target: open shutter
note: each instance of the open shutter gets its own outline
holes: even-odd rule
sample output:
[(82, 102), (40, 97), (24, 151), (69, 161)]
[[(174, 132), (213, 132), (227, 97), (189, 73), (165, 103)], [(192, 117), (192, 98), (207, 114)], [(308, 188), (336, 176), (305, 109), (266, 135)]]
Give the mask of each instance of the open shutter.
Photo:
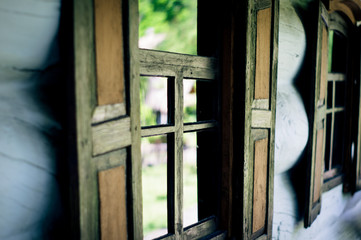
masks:
[[(138, 22), (130, 19), (137, 14), (122, 14), (138, 8), (133, 6), (125, 0), (81, 0), (73, 2), (73, 37), (71, 41), (74, 49), (73, 81), (68, 85), (72, 88), (73, 120), (70, 124), (74, 130), (71, 134), (73, 142), (70, 151), (71, 180), (72, 230), (75, 239), (128, 239), (128, 229), (131, 229), (130, 238), (141, 239), (141, 230), (139, 236), (137, 230), (132, 228), (132, 223), (126, 220), (131, 219), (142, 227), (141, 219), (137, 219), (138, 213), (127, 217), (127, 206), (132, 206), (132, 209), (128, 209), (129, 215), (141, 210), (141, 182), (138, 178), (134, 179), (128, 176), (139, 176), (140, 152), (139, 91), (132, 78), (138, 78), (138, 64), (133, 64), (137, 49), (138, 35), (126, 33), (127, 29), (137, 29), (137, 26), (129, 26)], [(138, 191), (133, 194), (127, 193), (126, 189)]]
[(326, 127), (326, 94), (328, 66), (328, 12), (320, 0), (319, 6), (318, 17), (317, 39), (316, 64), (314, 86), (313, 117), (311, 117), (310, 126), (310, 136), (311, 140), (309, 144), (309, 152), (308, 156), (309, 162), (308, 174), (309, 178), (309, 188), (307, 188), (307, 197), (305, 221), (305, 225), (306, 227), (310, 226), (320, 212), (321, 206), (321, 197), (323, 180), (324, 162)]
[[(356, 156), (354, 158), (356, 161), (354, 165), (355, 166), (354, 171), (353, 173), (355, 177), (354, 180), (354, 185), (355, 185), (353, 189), (355, 191), (361, 190), (361, 138), (361, 86), (360, 82), (361, 78), (361, 72), (359, 69), (359, 74), (357, 83), (359, 87), (359, 91), (358, 93), (359, 99), (355, 98), (358, 103), (357, 102), (358, 108), (358, 124), (357, 129), (358, 127), (357, 138), (357, 149), (355, 149)], [(359, 65), (355, 65), (358, 66), (360, 70), (361, 68), (361, 40), (360, 42), (361, 36), (361, 27), (358, 27), (357, 32), (357, 39), (359, 40), (357, 43), (359, 48), (359, 52), (358, 56), (357, 61)]]
[(243, 211), (243, 235), (244, 239), (251, 239), (262, 238), (271, 239), (272, 233), (273, 199), (274, 155), (275, 124), (276, 88), (278, 41), (278, 1), (265, 0), (263, 1), (249, 1), (251, 11), (249, 11), (249, 20), (247, 28), (247, 68), (251, 71), (246, 71), (245, 88), (245, 107), (244, 152)]

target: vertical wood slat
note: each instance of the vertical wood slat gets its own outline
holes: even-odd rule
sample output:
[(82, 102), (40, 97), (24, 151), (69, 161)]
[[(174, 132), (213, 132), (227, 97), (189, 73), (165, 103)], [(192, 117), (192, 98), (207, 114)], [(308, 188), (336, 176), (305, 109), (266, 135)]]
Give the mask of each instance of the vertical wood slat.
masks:
[(321, 188), (323, 168), (323, 146), (324, 132), (324, 128), (317, 130), (316, 144), (315, 169), (314, 191), (313, 194), (313, 202), (315, 203), (319, 201), (321, 192)]
[(139, 94), (140, 80), (140, 67), (138, 55), (139, 51), (138, 44), (139, 39), (138, 34), (139, 24), (138, 1), (129, 0), (125, 0), (123, 6), (126, 7), (127, 15), (126, 32), (127, 38), (125, 42), (125, 51), (124, 58), (127, 63), (129, 69), (125, 70), (125, 78), (129, 80), (129, 94), (130, 92), (129, 100), (131, 123), (131, 130), (132, 144), (129, 152), (132, 155), (128, 158), (131, 160), (127, 163), (131, 165), (126, 168), (131, 170), (127, 173), (129, 178), (127, 178), (129, 186), (127, 194), (127, 199), (130, 217), (128, 223), (130, 225), (129, 229), (129, 239), (143, 239), (143, 230), (142, 187), (142, 171), (141, 148), (141, 136), (140, 113), (140, 98)]
[(183, 233), (183, 102), (183, 77), (182, 72), (178, 72), (175, 77), (174, 102), (174, 122), (176, 130), (174, 134), (174, 149), (175, 147), (174, 156), (174, 205), (174, 230), (177, 237)]
[(122, 2), (121, 0), (94, 0), (95, 12), (95, 37), (96, 41), (95, 46), (96, 46), (97, 80), (97, 85), (98, 105), (105, 105), (118, 103), (122, 103), (124, 100), (124, 70), (123, 51)]
[(126, 204), (125, 193), (126, 195), (125, 180), (126, 182), (125, 173), (125, 166), (120, 166), (108, 170), (100, 171), (98, 174), (99, 187), (100, 205), (100, 217), (101, 235), (101, 239), (107, 240), (116, 239), (127, 240)]
[(267, 172), (268, 168), (268, 147), (269, 137), (263, 139), (255, 141), (254, 150), (254, 176), (253, 199), (253, 210), (252, 229), (253, 233), (258, 231), (265, 227), (266, 222), (267, 208), (266, 210), (267, 204), (267, 182), (268, 176)]
[(322, 25), (322, 41), (321, 60), (321, 80), (320, 84), (319, 101), (320, 101), (319, 105), (323, 105), (325, 102), (325, 98), (327, 86), (328, 63), (328, 33), (325, 25)]
[(255, 99), (269, 99), (270, 85), (270, 64), (271, 60), (270, 58), (271, 54), (270, 50), (271, 42), (271, 19), (272, 13), (271, 8), (268, 8), (257, 11), (257, 34), (256, 57), (256, 61), (255, 84)]
[[(76, 165), (77, 171), (76, 180), (71, 181), (75, 184), (76, 193), (72, 193), (72, 199), (74, 199), (72, 214), (78, 215), (72, 217), (72, 233), (74, 239), (99, 239), (99, 214), (98, 209), (97, 176), (95, 166), (92, 160), (91, 123), (91, 117), (96, 104), (95, 54), (93, 50), (94, 46), (93, 3), (91, 0), (81, 0), (77, 1), (73, 1), (73, 26), (74, 66), (74, 82), (71, 83), (74, 97), (74, 107), (75, 115), (69, 118), (75, 120), (74, 135), (70, 136), (76, 140), (76, 144), (72, 153), (77, 156), (70, 156), (71, 160), (71, 165)], [(89, 209), (95, 209), (91, 212)]]

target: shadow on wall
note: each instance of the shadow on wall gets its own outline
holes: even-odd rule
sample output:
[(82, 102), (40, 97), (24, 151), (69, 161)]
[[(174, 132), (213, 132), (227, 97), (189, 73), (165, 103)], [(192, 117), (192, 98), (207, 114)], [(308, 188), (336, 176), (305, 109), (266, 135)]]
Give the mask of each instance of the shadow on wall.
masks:
[[(314, 41), (316, 32), (314, 26), (311, 25), (318, 20), (316, 19), (318, 10), (318, 1), (307, 0), (309, 1), (290, 0), (297, 14), (301, 21), (306, 35), (306, 48), (304, 60), (302, 66), (295, 79), (294, 83), (296, 88), (300, 94), (304, 103), (306, 112), (308, 117), (309, 118), (313, 103), (313, 95), (312, 90), (314, 89), (313, 84), (309, 77), (313, 75), (314, 62), (309, 59), (313, 59), (312, 54), (314, 47)], [(296, 218), (297, 222), (303, 220), (305, 212), (307, 179), (307, 152), (309, 141), (308, 141), (307, 145), (299, 159), (293, 168), (288, 171), (288, 176), (293, 187), (297, 199)], [(312, 123), (312, 119), (308, 119), (308, 123)], [(309, 140), (312, 134), (309, 130)]]

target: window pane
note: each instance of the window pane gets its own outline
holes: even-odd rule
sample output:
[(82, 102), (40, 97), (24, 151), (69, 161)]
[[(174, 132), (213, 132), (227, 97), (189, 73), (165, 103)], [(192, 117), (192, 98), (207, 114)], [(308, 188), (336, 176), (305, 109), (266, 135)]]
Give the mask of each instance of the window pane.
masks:
[(184, 103), (183, 109), (184, 115), (184, 119), (183, 119), (185, 123), (190, 122), (196, 122), (197, 120), (197, 99), (196, 84), (196, 80), (185, 80), (184, 83), (183, 87)]
[(324, 158), (325, 164), (325, 171), (331, 170), (330, 169), (330, 160), (331, 162), (330, 155), (331, 157), (330, 151), (332, 151), (331, 147), (330, 149), (331, 143), (331, 133), (332, 119), (332, 115), (330, 112), (328, 115), (327, 113), (326, 128), (326, 138), (325, 155), (325, 160)]
[(167, 139), (165, 135), (153, 137), (142, 138), (141, 146), (142, 162), (142, 179), (143, 201), (143, 224), (144, 238), (147, 239), (158, 237), (167, 233), (167, 159)]
[(343, 153), (345, 137), (344, 130), (344, 112), (337, 112), (339, 113), (335, 113), (335, 119), (333, 145), (333, 149), (332, 168), (339, 166), (343, 163), (343, 159), (344, 155)]
[(332, 108), (333, 94), (333, 82), (331, 81), (328, 82), (327, 95), (327, 107), (328, 109)]
[(346, 82), (344, 81), (340, 81), (342, 82), (336, 82), (335, 103), (335, 107), (345, 107), (345, 100)]
[(197, 140), (196, 133), (184, 133), (183, 164), (183, 192), (184, 190), (183, 199), (184, 204), (183, 213), (183, 226), (185, 227), (195, 223), (198, 221), (198, 190), (197, 185), (198, 187), (197, 166)]
[(346, 37), (339, 32), (334, 30), (333, 34), (332, 51), (331, 55), (332, 59), (331, 66), (331, 72), (346, 73), (347, 59), (347, 41)]
[(197, 42), (197, 1), (191, 0), (170, 0), (166, 1), (156, 0), (148, 1), (150, 0), (139, 0), (139, 15), (140, 19), (139, 30), (139, 47), (144, 48), (190, 54), (196, 54), (197, 50), (196, 46)]
[(140, 109), (141, 107), (141, 126), (148, 126), (164, 124), (168, 124), (168, 109), (167, 94), (168, 96), (167, 87), (167, 78), (155, 77), (140, 77), (140, 100), (141, 104)]
[(184, 113), (184, 122), (187, 123), (201, 121), (211, 120), (215, 120), (216, 107), (217, 105), (214, 97), (216, 93), (215, 92), (215, 82), (211, 81), (206, 81), (190, 79), (185, 79), (183, 83), (184, 107), (183, 111)]

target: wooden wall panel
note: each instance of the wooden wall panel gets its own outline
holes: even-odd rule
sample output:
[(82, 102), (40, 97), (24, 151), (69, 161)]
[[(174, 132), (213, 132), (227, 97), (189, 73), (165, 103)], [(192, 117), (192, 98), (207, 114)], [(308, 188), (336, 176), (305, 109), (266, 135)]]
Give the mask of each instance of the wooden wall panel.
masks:
[(253, 220), (252, 229), (253, 233), (258, 231), (265, 227), (266, 222), (267, 202), (267, 182), (268, 176), (267, 172), (268, 166), (268, 145), (269, 139), (265, 138), (257, 141), (255, 141), (254, 152), (254, 178), (253, 201)]
[(268, 9), (259, 10), (257, 14), (257, 37), (256, 60), (255, 85), (255, 92), (254, 99), (269, 99), (270, 85), (270, 64), (271, 60), (270, 58), (271, 48), (270, 50), (271, 42), (271, 8), (266, 8)]
[(317, 131), (316, 145), (315, 174), (314, 185), (313, 202), (315, 203), (319, 200), (321, 192), (321, 186), (322, 178), (321, 180), (323, 169), (323, 145), (324, 129), (320, 129), (318, 130)]
[(126, 180), (125, 175), (125, 166), (120, 166), (107, 170), (98, 172), (99, 189), (100, 207), (100, 219), (101, 235), (101, 239), (107, 240), (116, 239), (127, 240), (126, 208), (125, 183)]
[(320, 90), (320, 94), (319, 99), (321, 103), (322, 106), (325, 98), (325, 97), (327, 81), (328, 67), (328, 34), (325, 25), (323, 25), (322, 36), (322, 41), (321, 60), (321, 75)]
[(123, 40), (122, 17), (122, 0), (94, 0), (95, 8), (95, 23), (96, 55), (97, 87), (98, 105), (103, 105), (121, 103), (124, 101), (124, 73), (123, 50)]

